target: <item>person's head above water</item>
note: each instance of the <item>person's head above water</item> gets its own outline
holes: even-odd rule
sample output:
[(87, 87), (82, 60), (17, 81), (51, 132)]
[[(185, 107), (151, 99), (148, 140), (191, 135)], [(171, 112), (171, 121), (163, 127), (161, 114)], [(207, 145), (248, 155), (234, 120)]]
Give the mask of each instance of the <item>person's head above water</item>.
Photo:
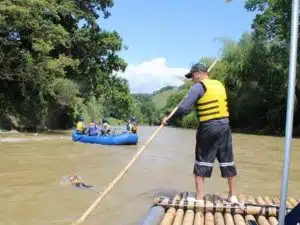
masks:
[(76, 175), (72, 175), (74, 174), (68, 176), (69, 181), (73, 182), (79, 179), (80, 178)]
[(134, 116), (132, 116), (130, 120), (132, 122), (136, 122), (136, 117)]

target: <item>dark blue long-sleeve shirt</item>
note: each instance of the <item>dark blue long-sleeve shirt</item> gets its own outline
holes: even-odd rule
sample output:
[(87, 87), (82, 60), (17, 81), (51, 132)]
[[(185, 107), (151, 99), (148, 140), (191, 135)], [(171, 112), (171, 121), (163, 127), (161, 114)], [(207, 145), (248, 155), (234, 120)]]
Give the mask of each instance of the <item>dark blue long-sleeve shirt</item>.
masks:
[(176, 116), (187, 114), (192, 107), (194, 105), (195, 105), (199, 98), (200, 98), (204, 95), (205, 91), (204, 86), (200, 83), (195, 83), (190, 89), (187, 96), (179, 106), (177, 111), (176, 114), (175, 112)]

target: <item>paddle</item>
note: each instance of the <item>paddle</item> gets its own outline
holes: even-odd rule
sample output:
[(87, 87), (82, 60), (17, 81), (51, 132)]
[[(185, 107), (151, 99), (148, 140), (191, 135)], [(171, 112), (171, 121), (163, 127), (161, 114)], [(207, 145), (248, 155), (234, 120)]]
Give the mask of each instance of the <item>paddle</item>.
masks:
[[(93, 210), (101, 201), (111, 190), (114, 186), (122, 177), (126, 172), (138, 158), (147, 146), (158, 133), (163, 128), (164, 124), (161, 124), (159, 127), (146, 142), (137, 152), (131, 160), (125, 167), (117, 176), (108, 186), (93, 203), (83, 214), (82, 216), (75, 221), (72, 225), (77, 225), (83, 223), (84, 221)], [(184, 97), (180, 102), (173, 110), (168, 116), (168, 119), (173, 116), (173, 115), (177, 110), (179, 106), (184, 99)], [(212, 69), (219, 59), (220, 58), (217, 58), (208, 69), (208, 72)]]

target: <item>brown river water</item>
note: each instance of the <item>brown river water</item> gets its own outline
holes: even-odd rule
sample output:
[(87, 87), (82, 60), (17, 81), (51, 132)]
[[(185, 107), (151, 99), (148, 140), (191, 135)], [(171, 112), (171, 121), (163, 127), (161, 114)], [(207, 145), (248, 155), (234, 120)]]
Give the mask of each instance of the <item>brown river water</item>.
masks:
[[(107, 146), (87, 144), (72, 143), (70, 133), (37, 136), (29, 135), (22, 136), (18, 135), (0, 136), (0, 149), (1, 153), (0, 164), (0, 225), (61, 225), (70, 224), (83, 214), (99, 195), (118, 174), (158, 127), (139, 127), (139, 144), (135, 146)], [(183, 191), (194, 191), (194, 183), (192, 171), (194, 160), (195, 130), (179, 129), (166, 127), (153, 139), (140, 157), (116, 185), (87, 218), (83, 224), (90, 225), (128, 225), (139, 224), (147, 214), (155, 197), (170, 195)], [(235, 157), (239, 175), (237, 181), (238, 193), (255, 196), (270, 196), (279, 197), (284, 143), (284, 138), (251, 135), (233, 134), (233, 142)], [(293, 139), (288, 195), (300, 199), (300, 180), (300, 139)], [(214, 168), (213, 177), (206, 181), (205, 189), (207, 193), (225, 193), (227, 189), (227, 181), (221, 178), (217, 162)], [(86, 183), (94, 185), (96, 189), (84, 190), (75, 188), (65, 182), (65, 177), (71, 172), (75, 173), (83, 178)]]

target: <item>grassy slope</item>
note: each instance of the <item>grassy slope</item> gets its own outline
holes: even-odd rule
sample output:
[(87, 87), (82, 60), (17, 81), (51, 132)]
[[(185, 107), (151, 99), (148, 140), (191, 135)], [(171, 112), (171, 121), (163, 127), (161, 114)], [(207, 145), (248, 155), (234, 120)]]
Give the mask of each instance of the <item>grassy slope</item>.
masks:
[(171, 89), (164, 91), (155, 95), (152, 97), (153, 101), (155, 104), (157, 109), (161, 109), (166, 105), (168, 97), (172, 94), (176, 92), (176, 90), (174, 89)]

